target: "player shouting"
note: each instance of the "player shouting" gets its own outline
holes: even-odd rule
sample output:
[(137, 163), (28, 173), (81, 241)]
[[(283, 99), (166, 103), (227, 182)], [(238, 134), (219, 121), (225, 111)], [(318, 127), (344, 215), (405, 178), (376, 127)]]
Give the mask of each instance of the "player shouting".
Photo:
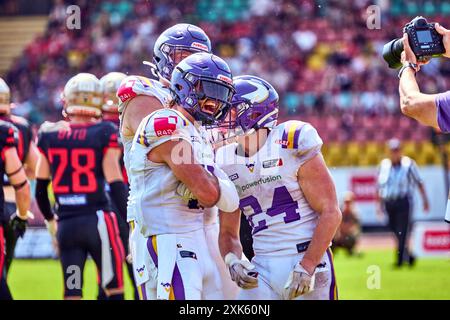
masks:
[(136, 220), (142, 221), (141, 232), (148, 238), (147, 245), (153, 264), (157, 268), (150, 273), (150, 278), (142, 288), (144, 297), (152, 299), (223, 299), (223, 294), (215, 263), (209, 251), (204, 230), (204, 218), (205, 209), (215, 206), (226, 212), (234, 211), (238, 205), (237, 193), (233, 185), (223, 171), (214, 166), (214, 155), (205, 126), (214, 124), (223, 120), (229, 109), (233, 91), (232, 76), (228, 65), (219, 57), (206, 53), (196, 53), (182, 60), (176, 67), (172, 74), (170, 87), (173, 99), (168, 108), (155, 111), (143, 119), (134, 138), (130, 154), (131, 161), (128, 169), (132, 196), (136, 202)]
[[(120, 100), (119, 108), (121, 123), (120, 129), (122, 141), (124, 145), (124, 154), (125, 165), (128, 169), (131, 160), (129, 154), (131, 143), (137, 128), (142, 119), (153, 111), (167, 107), (170, 99), (170, 80), (173, 69), (181, 60), (194, 53), (201, 52), (211, 52), (211, 42), (203, 30), (196, 26), (189, 24), (177, 24), (164, 31), (155, 42), (152, 69), (154, 74), (158, 77), (158, 81), (139, 76), (130, 76), (123, 81), (117, 93)], [(233, 282), (229, 281), (229, 277), (226, 273), (226, 268), (220, 255), (217, 243), (218, 229), (216, 209), (212, 209), (205, 216), (205, 231), (209, 242), (211, 253), (214, 256), (219, 269), (226, 298), (234, 298), (236, 294), (236, 288)], [(142, 293), (143, 284), (149, 279), (148, 272), (143, 272), (142, 268), (148, 260), (145, 256), (146, 248), (146, 240), (140, 232), (132, 232), (130, 239), (131, 251), (140, 254), (133, 254), (134, 273), (139, 292)], [(128, 204), (127, 217), (132, 229), (140, 230), (134, 213), (135, 207), (135, 201), (132, 193)]]

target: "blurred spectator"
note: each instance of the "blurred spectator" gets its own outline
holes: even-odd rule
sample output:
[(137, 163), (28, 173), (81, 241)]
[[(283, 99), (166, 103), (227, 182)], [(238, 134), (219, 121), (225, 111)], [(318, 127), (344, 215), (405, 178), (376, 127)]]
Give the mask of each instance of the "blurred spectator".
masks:
[(361, 231), (360, 228), (360, 224), (358, 216), (354, 203), (354, 193), (350, 191), (347, 191), (343, 199), (343, 204), (341, 209), (342, 215), (342, 221), (340, 226), (333, 240), (333, 251), (340, 248), (345, 249), (348, 255), (352, 255), (356, 254), (355, 249), (357, 246)]
[[(345, 114), (374, 116), (399, 113), (396, 71), (388, 69), (380, 55), (383, 44), (400, 35), (403, 26), (421, 7), (410, 8), (407, 14), (400, 15), (406, 2), (402, 0), (392, 0), (389, 5), (382, 6), (383, 28), (370, 30), (366, 26), (366, 9), (374, 1), (364, 0), (353, 1), (293, 0), (239, 0), (229, 1), (185, 0), (129, 1), (121, 0), (99, 1), (76, 1), (81, 8), (82, 30), (69, 30), (65, 27), (66, 7), (69, 1), (55, 0), (50, 15), (47, 33), (31, 43), (16, 61), (6, 77), (13, 92), (21, 92), (12, 97), (19, 106), (27, 100), (41, 116), (35, 118), (54, 120), (58, 115), (53, 111), (61, 106), (51, 98), (57, 96), (62, 85), (69, 77), (78, 72), (91, 72), (100, 77), (106, 72), (115, 70), (128, 73), (150, 76), (150, 72), (142, 66), (142, 60), (151, 60), (154, 41), (161, 31), (173, 24), (183, 22), (198, 24), (209, 34), (216, 53), (223, 56), (229, 62), (235, 74), (256, 74), (271, 81), (281, 95), (281, 117), (288, 117), (330, 114), (340, 116)], [(431, 93), (450, 87), (450, 64), (436, 58), (420, 75), (423, 88)], [(443, 20), (437, 13), (450, 14), (450, 6), (436, 6), (434, 11), (426, 11), (430, 20)], [(53, 72), (58, 75), (54, 82)]]

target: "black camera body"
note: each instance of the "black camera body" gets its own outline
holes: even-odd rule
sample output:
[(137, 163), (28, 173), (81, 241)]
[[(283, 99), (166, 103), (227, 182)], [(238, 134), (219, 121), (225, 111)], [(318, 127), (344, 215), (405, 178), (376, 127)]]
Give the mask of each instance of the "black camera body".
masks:
[(435, 23), (427, 23), (426, 19), (422, 17), (416, 17), (409, 23), (404, 27), (404, 32), (408, 34), (410, 47), (419, 61), (425, 61), (422, 59), (427, 59), (431, 57), (436, 57), (440, 56), (445, 52), (445, 48), (443, 44), (443, 37), (435, 29)]
[[(443, 37), (435, 29), (435, 23), (428, 23), (424, 17), (418, 16), (404, 26), (403, 32), (408, 34), (409, 45), (416, 57), (418, 62), (424, 62), (428, 60), (432, 57), (438, 57), (445, 53), (445, 48), (443, 44)], [(401, 67), (400, 57), (403, 50), (403, 43), (401, 38), (399, 39), (395, 39), (384, 45), (383, 50), (383, 57), (388, 64), (390, 68), (397, 68)]]

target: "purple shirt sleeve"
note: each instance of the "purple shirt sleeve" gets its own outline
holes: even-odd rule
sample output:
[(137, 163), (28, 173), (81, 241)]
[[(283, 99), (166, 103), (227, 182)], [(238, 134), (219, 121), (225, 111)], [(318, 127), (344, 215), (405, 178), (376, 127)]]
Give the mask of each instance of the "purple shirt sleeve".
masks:
[(447, 133), (450, 132), (450, 90), (445, 92), (437, 95), (435, 102), (436, 102), (437, 110), (437, 120), (440, 130)]

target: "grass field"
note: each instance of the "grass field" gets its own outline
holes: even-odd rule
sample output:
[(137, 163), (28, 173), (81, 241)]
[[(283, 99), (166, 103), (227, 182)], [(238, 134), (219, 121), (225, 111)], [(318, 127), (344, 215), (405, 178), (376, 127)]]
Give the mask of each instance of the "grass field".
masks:
[[(392, 250), (379, 250), (373, 249), (365, 252), (362, 257), (349, 258), (341, 251), (335, 257), (335, 266), (340, 299), (450, 299), (450, 259), (419, 259), (414, 268), (393, 269), (392, 265), (394, 258)], [(62, 299), (62, 272), (58, 261), (50, 260), (14, 260), (9, 277), (9, 283), (14, 299)], [(90, 260), (86, 266), (84, 295), (85, 299), (95, 299), (97, 294), (95, 266)], [(126, 298), (130, 299), (132, 295), (132, 289), (129, 279), (126, 277)], [(377, 289), (377, 281), (373, 279), (377, 274), (379, 269), (379, 288)], [(368, 281), (375, 288), (369, 289), (367, 285)]]

